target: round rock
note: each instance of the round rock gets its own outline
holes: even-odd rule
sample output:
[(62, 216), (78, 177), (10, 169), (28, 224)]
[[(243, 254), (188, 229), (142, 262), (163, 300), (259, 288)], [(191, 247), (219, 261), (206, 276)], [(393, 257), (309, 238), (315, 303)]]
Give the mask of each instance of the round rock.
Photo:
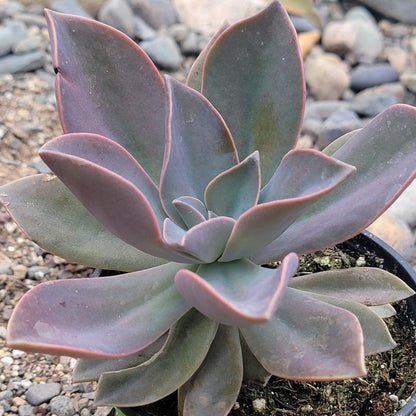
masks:
[(181, 65), (182, 59), (181, 53), (179, 47), (175, 41), (170, 37), (164, 35), (160, 35), (153, 39), (142, 41), (140, 45), (143, 49), (155, 63), (165, 68), (169, 68), (176, 69)]
[(355, 90), (361, 90), (379, 85), (398, 81), (399, 77), (399, 71), (391, 65), (387, 63), (376, 63), (378, 64), (365, 65), (367, 64), (362, 64), (353, 69), (350, 73), (350, 87)]
[(135, 14), (139, 16), (151, 26), (155, 29), (158, 29), (162, 27), (168, 27), (172, 25), (176, 22), (176, 13), (171, 1), (167, 0), (129, 0), (129, 3), (133, 10)]
[(376, 87), (368, 88), (358, 93), (354, 98), (352, 102), (352, 108), (359, 114), (366, 116), (373, 117), (392, 105), (404, 101), (405, 89), (400, 83), (391, 83)]
[(41, 404), (47, 402), (60, 393), (61, 389), (61, 385), (58, 383), (47, 383), (43, 384), (33, 384), (28, 390), (26, 394), (26, 398), (27, 402), (34, 406), (40, 405)]
[(325, 121), (322, 126), (321, 132), (319, 135), (317, 143), (318, 148), (322, 149), (329, 145), (334, 140), (351, 131), (361, 128), (363, 125), (363, 123), (358, 116), (352, 109), (342, 108), (338, 110), (333, 112)]
[(76, 404), (74, 400), (68, 397), (64, 396), (56, 396), (51, 400), (50, 405), (51, 409), (51, 413), (57, 416), (72, 416), (77, 412), (76, 408)]
[(111, 26), (123, 32), (131, 37), (135, 35), (135, 21), (134, 14), (127, 0), (108, 0), (101, 8), (98, 13), (98, 20)]

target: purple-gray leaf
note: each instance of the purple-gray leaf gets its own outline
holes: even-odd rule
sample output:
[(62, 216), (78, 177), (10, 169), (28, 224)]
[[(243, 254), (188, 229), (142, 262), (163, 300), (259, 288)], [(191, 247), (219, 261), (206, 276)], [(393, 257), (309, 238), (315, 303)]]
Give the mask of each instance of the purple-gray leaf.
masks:
[(173, 279), (178, 270), (192, 266), (169, 263), (152, 269), (109, 277), (60, 280), (42, 283), (24, 295), (14, 310), (9, 322), (7, 336), (7, 344), (11, 347), (31, 351), (70, 356), (103, 358), (116, 357), (132, 354), (150, 345), (171, 327), (190, 307), (173, 285)]
[(290, 379), (324, 381), (351, 378), (366, 375), (364, 360), (363, 335), (359, 321), (355, 315), (348, 311), (313, 298), (296, 289), (288, 288), (274, 316), (269, 322), (259, 325), (254, 325), (240, 329), (250, 349), (266, 370), (279, 377)]
[(56, 86), (58, 109), (65, 134), (79, 132), (100, 134), (119, 143), (135, 157), (154, 181), (158, 184), (163, 160), (164, 144), (164, 120), (165, 116), (163, 80), (151, 60), (134, 41), (115, 29), (96, 21), (77, 16), (66, 15), (48, 10), (46, 14), (51, 41), (52, 56), (56, 74)]
[(258, 266), (245, 259), (224, 263), (212, 263), (199, 266), (197, 271), (181, 269), (175, 276), (175, 284), (178, 290), (190, 304), (212, 319), (223, 324), (241, 327), (256, 323), (268, 321), (273, 315), (285, 291), (289, 281), (295, 273), (298, 265), (298, 257), (292, 253), (284, 258), (281, 265), (278, 269), (269, 269)]
[(170, 218), (179, 224), (183, 223), (181, 218), (172, 204), (172, 201), (182, 196), (191, 196), (203, 201), (205, 188), (214, 177), (238, 163), (237, 156), (233, 140), (222, 118), (212, 105), (201, 94), (167, 76), (166, 80), (167, 96), (166, 147), (164, 165), (161, 180), (160, 191), (162, 203)]

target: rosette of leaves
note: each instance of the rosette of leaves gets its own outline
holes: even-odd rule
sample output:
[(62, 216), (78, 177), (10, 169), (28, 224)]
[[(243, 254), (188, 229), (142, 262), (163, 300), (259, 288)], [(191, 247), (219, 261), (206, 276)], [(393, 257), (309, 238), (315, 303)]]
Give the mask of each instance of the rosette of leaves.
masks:
[[(141, 406), (179, 390), (179, 412), (184, 415), (227, 415), (236, 400), (243, 378), (265, 381), (270, 374), (291, 379), (324, 380), (365, 375), (364, 355), (392, 348), (394, 344), (374, 305), (386, 305), (414, 293), (399, 279), (386, 272), (366, 267), (295, 277), (299, 256), (343, 241), (363, 230), (393, 202), (416, 174), (416, 109), (405, 105), (391, 107), (360, 130), (340, 138), (324, 152), (295, 148), (303, 113), (305, 93), (302, 65), (296, 34), (282, 5), (273, 0), (264, 11), (220, 31), (195, 61), (185, 85), (168, 76), (162, 78), (146, 54), (129, 38), (109, 26), (84, 18), (47, 11), (56, 79), (57, 102), (64, 134), (44, 144), (39, 154), (55, 175), (33, 175), (1, 187), (2, 201), (21, 228), (41, 247), (73, 262), (124, 272), (116, 276), (52, 281), (40, 284), (23, 296), (9, 320), (7, 345), (24, 350), (79, 357), (74, 380), (98, 380), (97, 405)], [(260, 266), (271, 261), (280, 263), (276, 270)]]

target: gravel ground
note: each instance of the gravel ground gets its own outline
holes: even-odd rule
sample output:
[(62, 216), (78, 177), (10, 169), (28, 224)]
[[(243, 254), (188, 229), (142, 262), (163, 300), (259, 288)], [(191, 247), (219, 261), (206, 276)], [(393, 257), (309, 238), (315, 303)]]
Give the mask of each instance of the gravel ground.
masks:
[[(390, 20), (376, 13), (371, 14), (364, 8), (364, 16), (370, 35), (359, 43), (368, 42), (367, 52), (347, 45), (349, 40), (357, 31), (348, 22), (348, 11), (361, 3), (357, 2), (328, 1), (316, 2), (324, 23), (322, 41), (314, 46), (305, 59), (306, 76), (308, 83), (308, 103), (305, 122), (300, 141), (301, 146), (321, 147), (344, 132), (363, 125), (386, 105), (396, 102), (416, 104), (416, 26)], [(74, 359), (27, 353), (7, 348), (4, 344), (7, 323), (14, 305), (27, 290), (44, 280), (90, 276), (92, 269), (84, 265), (68, 264), (65, 260), (44, 251), (26, 238), (5, 212), (0, 211), (0, 343), (0, 415), (43, 415), (72, 416), (107, 415), (111, 409), (94, 407), (93, 402), (95, 384), (91, 383), (71, 384), (71, 375)], [(38, 148), (48, 140), (61, 133), (54, 97), (54, 77), (49, 51), (47, 31), (40, 7), (7, 0), (0, 1), (0, 184), (31, 174), (44, 171), (44, 167), (37, 155)], [(169, 72), (182, 81), (188, 69), (208, 38), (207, 33), (199, 33), (177, 20), (168, 24), (168, 28), (154, 28), (135, 10), (134, 15), (146, 23), (140, 26), (136, 18), (134, 37), (154, 58), (163, 72)], [(328, 90), (317, 77), (317, 73), (338, 71)], [(414, 225), (405, 223), (410, 241), (409, 260), (414, 260)], [(150, 41), (163, 37), (171, 40), (164, 43), (164, 54), (158, 55), (158, 49)], [(4, 49), (7, 38), (3, 30), (14, 28), (13, 44)], [(23, 56), (26, 66), (12, 67), (11, 59)]]

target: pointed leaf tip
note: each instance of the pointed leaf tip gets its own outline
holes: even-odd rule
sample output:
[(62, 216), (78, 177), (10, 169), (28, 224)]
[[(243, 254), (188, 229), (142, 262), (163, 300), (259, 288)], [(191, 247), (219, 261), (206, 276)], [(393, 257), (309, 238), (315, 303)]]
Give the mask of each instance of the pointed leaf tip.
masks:
[(239, 155), (243, 159), (256, 150), (261, 152), (262, 185), (268, 182), (283, 156), (295, 145), (302, 121), (305, 92), (301, 55), (296, 32), (283, 6), (278, 2), (271, 2), (263, 11), (231, 26), (222, 33), (213, 44), (207, 54), (203, 67), (202, 92), (219, 111), (224, 118), (235, 140)]

